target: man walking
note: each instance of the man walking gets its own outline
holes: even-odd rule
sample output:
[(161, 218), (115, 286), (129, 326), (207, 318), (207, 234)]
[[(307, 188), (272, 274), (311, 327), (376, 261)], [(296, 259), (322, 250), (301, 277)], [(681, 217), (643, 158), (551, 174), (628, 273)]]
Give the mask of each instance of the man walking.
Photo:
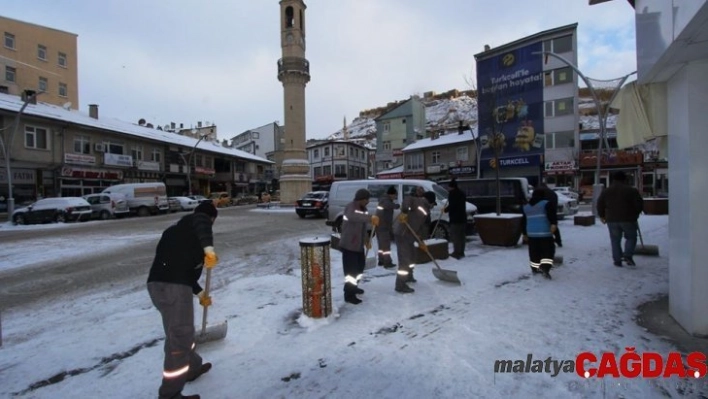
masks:
[[(402, 202), (401, 207), (401, 212), (394, 227), (394, 233), (397, 249), (397, 254), (399, 263), (395, 285), (395, 291), (402, 293), (411, 293), (415, 291), (406, 284), (416, 282), (413, 273), (415, 266), (415, 246), (416, 238), (409, 228), (409, 227), (421, 237), (420, 233), (424, 226), (426, 218), (430, 212), (430, 203), (423, 197), (424, 191), (422, 187), (417, 187), (415, 195), (405, 197)], [(425, 251), (425, 242), (420, 242), (421, 249)]]
[[(543, 196), (547, 201), (551, 202), (557, 210), (558, 204), (558, 194), (553, 190), (547, 186), (545, 182), (543, 182), (533, 191), (540, 190), (544, 194)], [(558, 247), (562, 247), (562, 240), (560, 230), (557, 225), (557, 227), (553, 235), (555, 243)]]
[(397, 190), (394, 186), (390, 186), (384, 196), (379, 199), (376, 214), (380, 220), (376, 233), (378, 245), (378, 265), (387, 268), (392, 268), (397, 265), (392, 263), (391, 255), (391, 242), (393, 238), (393, 214), (395, 209), (399, 209), (400, 205), (394, 202), (397, 198)]
[(545, 198), (544, 192), (535, 189), (529, 202), (523, 206), (522, 229), (524, 240), (528, 242), (528, 248), (530, 265), (533, 273), (543, 273), (544, 277), (551, 279), (550, 272), (553, 265), (553, 260), (555, 253), (555, 245), (553, 239), (553, 234), (557, 227), (557, 211), (553, 203)]
[(370, 198), (370, 192), (365, 189), (358, 189), (355, 194), (354, 200), (345, 207), (343, 218), (339, 248), (342, 253), (343, 272), (345, 277), (344, 292), (345, 302), (357, 305), (363, 301), (355, 295), (364, 294), (364, 290), (358, 287), (358, 283), (362, 279), (366, 261), (365, 248), (370, 249), (371, 243), (367, 234), (367, 225), (370, 221), (373, 227), (379, 226), (379, 217), (375, 215), (370, 216), (366, 208)]
[(217, 216), (217, 210), (212, 201), (206, 201), (199, 204), (192, 214), (182, 217), (176, 224), (169, 227), (164, 231), (158, 243), (154, 260), (148, 276), (147, 287), (151, 300), (160, 313), (165, 333), (163, 377), (159, 392), (159, 399), (200, 399), (199, 395), (184, 396), (181, 392), (186, 382), (192, 381), (211, 369), (211, 363), (204, 363), (201, 357), (195, 350), (194, 309), (192, 295), (198, 295), (199, 303), (205, 307), (211, 305), (211, 297), (205, 294), (198, 282), (204, 267), (213, 268), (219, 261), (214, 251), (212, 226)]
[[(626, 183), (627, 178), (625, 172), (619, 171), (612, 175), (613, 180), (611, 185), (600, 194), (597, 204), (597, 212), (603, 224), (607, 224), (611, 241), (612, 255), (615, 267), (623, 267), (622, 260), (630, 266), (636, 266), (633, 258), (637, 237), (637, 220), (643, 209), (643, 199), (638, 190)], [(622, 238), (623, 234), (625, 239), (624, 253), (622, 251)]]
[(466, 232), (465, 233), (467, 219), (466, 210), (466, 196), (458, 187), (457, 181), (453, 178), (448, 185), (449, 191), (447, 206), (442, 210), (449, 214), (449, 233), (450, 239), (453, 245), (453, 252), (450, 256), (457, 259), (465, 258)]

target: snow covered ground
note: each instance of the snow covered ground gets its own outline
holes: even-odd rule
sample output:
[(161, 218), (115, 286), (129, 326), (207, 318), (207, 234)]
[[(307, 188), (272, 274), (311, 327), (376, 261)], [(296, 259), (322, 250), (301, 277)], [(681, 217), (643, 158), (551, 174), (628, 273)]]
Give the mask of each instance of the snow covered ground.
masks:
[[(299, 263), (291, 254), (300, 252), (298, 242), (283, 241), (274, 247), (254, 249), (253, 268), (290, 262), (291, 267), (286, 273), (261, 276), (226, 274), (227, 265), (217, 265), (210, 321), (229, 321), (227, 339), (206, 344), (198, 349), (204, 358), (215, 365), (211, 372), (185, 387), (184, 394), (200, 393), (203, 398), (509, 398), (605, 398), (699, 397), (708, 393), (704, 379), (583, 379), (574, 373), (494, 373), (495, 360), (525, 360), (530, 353), (536, 359), (571, 360), (584, 351), (624, 353), (626, 347), (635, 347), (637, 352), (669, 353), (674, 347), (640, 327), (634, 321), (637, 306), (668, 291), (668, 216), (641, 216), (645, 242), (660, 246), (661, 257), (636, 257), (637, 268), (619, 268), (612, 266), (607, 228), (600, 224), (588, 227), (574, 226), (572, 219), (561, 222), (564, 264), (552, 271), (553, 281), (529, 274), (526, 247), (501, 248), (481, 246), (476, 237), (467, 244), (467, 257), (459, 261), (450, 258), (438, 262), (443, 268), (456, 270), (464, 285), (456, 286), (436, 280), (431, 273), (432, 263), (417, 265), (414, 295), (394, 293), (394, 271), (377, 268), (368, 273), (362, 286), (366, 291), (359, 306), (343, 303), (340, 252), (331, 251), (333, 314), (329, 318), (314, 320), (302, 316), (302, 286)], [(30, 308), (2, 311), (3, 345), (0, 349), (0, 397), (28, 398), (156, 398), (161, 376), (163, 333), (158, 312), (151, 305), (144, 283)], [(21, 258), (23, 253), (3, 251), (3, 263)], [(47, 253), (63, 254), (60, 242), (48, 243)]]

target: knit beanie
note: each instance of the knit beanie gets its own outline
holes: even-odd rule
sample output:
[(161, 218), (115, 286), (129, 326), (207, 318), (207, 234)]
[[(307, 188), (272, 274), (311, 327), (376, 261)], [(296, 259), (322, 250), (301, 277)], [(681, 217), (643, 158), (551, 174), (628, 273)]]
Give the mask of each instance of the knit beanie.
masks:
[(213, 201), (203, 201), (195, 208), (194, 213), (203, 213), (209, 216), (210, 217), (216, 218), (218, 213), (217, 209), (214, 205)]
[(356, 201), (360, 200), (369, 199), (370, 197), (370, 193), (368, 190), (364, 189), (360, 189), (356, 191), (354, 200)]

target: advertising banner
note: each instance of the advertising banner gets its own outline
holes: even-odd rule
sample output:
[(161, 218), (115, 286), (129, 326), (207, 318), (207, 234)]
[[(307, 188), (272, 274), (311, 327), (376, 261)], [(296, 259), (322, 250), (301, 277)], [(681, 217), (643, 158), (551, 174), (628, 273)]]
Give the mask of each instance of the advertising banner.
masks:
[(542, 52), (542, 41), (509, 51), (477, 62), (477, 81), (479, 93), (479, 128), (482, 160), (488, 160), (494, 157), (494, 153), (489, 144), (489, 139), (494, 131), (503, 133), (504, 137), (500, 157), (509, 158), (539, 155), (544, 154), (543, 96), (544, 82)]

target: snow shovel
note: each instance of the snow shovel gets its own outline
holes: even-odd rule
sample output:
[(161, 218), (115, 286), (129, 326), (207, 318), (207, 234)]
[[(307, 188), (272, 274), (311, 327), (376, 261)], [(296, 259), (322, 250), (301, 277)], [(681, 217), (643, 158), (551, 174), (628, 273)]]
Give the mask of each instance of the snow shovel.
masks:
[(445, 212), (444, 211), (448, 204), (448, 199), (446, 199), (444, 204), (440, 211), (440, 215), (437, 220), (433, 229), (430, 235), (431, 238), (435, 238), (435, 234), (437, 230), (437, 228), (443, 215)]
[[(366, 248), (365, 255), (365, 266), (364, 270), (367, 270), (375, 268), (377, 264), (377, 259), (375, 254), (374, 257), (368, 257), (369, 249), (370, 248)], [(375, 231), (375, 226), (372, 226), (371, 232), (369, 236), (369, 241), (370, 245), (373, 245), (373, 239)]]
[[(195, 335), (195, 342), (200, 344), (225, 338), (227, 331), (227, 321), (225, 320), (221, 323), (207, 326), (207, 320), (208, 306), (204, 306), (203, 309), (202, 326), (200, 331)], [(211, 276), (211, 268), (206, 268), (206, 280), (204, 290), (205, 295), (209, 297), (209, 292)]]
[(645, 245), (644, 243), (638, 221), (637, 224), (637, 230), (640, 240), (640, 245), (635, 248), (635, 254), (638, 255), (655, 256), (659, 256), (659, 250), (658, 246), (654, 245)]
[(433, 274), (436, 278), (440, 280), (457, 284), (461, 284), (461, 282), (457, 276), (457, 271), (442, 269), (427, 248), (427, 247), (417, 234), (408, 223), (405, 221), (403, 222), (416, 239), (420, 247), (424, 248), (424, 250), (429, 257), (435, 265), (437, 269), (432, 269)]

